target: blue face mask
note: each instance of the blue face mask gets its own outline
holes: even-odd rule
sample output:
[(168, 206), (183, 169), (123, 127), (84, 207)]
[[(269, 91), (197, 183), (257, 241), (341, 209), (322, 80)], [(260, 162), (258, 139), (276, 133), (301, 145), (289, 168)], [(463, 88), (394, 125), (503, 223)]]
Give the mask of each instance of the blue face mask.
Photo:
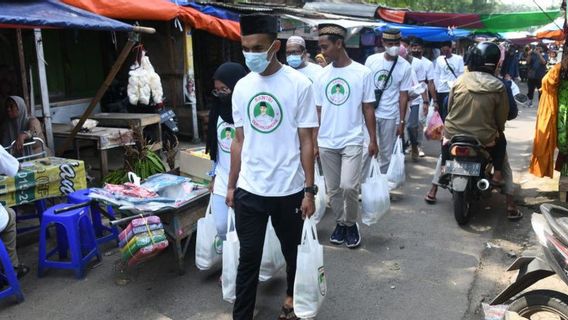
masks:
[(261, 52), (243, 52), (243, 53), (247, 67), (253, 72), (257, 73), (261, 73), (265, 71), (268, 66), (270, 62), (268, 58), (268, 53), (272, 47), (273, 43), (266, 52)]
[(287, 58), (287, 62), (290, 67), (297, 69), (303, 62), (303, 60), (301, 55), (289, 55)]

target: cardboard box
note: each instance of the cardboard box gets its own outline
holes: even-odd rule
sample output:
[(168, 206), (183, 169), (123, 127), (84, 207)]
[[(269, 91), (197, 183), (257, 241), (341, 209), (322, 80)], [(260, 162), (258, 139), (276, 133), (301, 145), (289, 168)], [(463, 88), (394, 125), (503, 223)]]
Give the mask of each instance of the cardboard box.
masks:
[(205, 154), (205, 148), (203, 147), (201, 148), (196, 148), (188, 149), (180, 151), (180, 171), (182, 175), (189, 176), (197, 182), (208, 182), (212, 179), (207, 175), (211, 170), (212, 165), (210, 160), (209, 155)]

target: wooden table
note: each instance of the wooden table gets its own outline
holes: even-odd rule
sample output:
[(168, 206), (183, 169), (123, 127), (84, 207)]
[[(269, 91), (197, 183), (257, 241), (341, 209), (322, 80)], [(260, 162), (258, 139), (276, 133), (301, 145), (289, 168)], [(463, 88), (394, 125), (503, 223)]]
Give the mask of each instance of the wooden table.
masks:
[[(105, 177), (108, 173), (108, 150), (128, 145), (134, 145), (135, 143), (133, 139), (132, 130), (119, 128), (96, 127), (90, 131), (92, 132), (78, 132), (74, 141), (74, 149), (77, 159), (80, 159), (80, 155), (79, 140), (94, 142), (99, 153), (99, 157), (101, 174), (101, 179)], [(72, 130), (71, 126), (67, 124), (53, 124), (53, 131), (54, 137), (64, 139), (68, 137)]]
[(160, 115), (151, 113), (99, 113), (91, 116), (88, 118), (98, 121), (100, 126), (109, 127), (116, 127), (127, 128), (138, 127), (143, 130), (147, 129), (154, 138), (153, 145), (154, 143), (153, 150), (155, 151), (162, 148), (162, 136), (160, 120)]

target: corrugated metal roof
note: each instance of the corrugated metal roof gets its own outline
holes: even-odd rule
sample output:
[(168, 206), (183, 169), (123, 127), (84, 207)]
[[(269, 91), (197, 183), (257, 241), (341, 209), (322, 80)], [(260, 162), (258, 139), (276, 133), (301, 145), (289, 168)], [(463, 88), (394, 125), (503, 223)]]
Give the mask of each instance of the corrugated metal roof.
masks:
[(309, 2), (304, 5), (304, 9), (320, 12), (323, 12), (341, 15), (357, 17), (368, 18), (372, 19), (375, 17), (375, 13), (378, 6), (355, 3), (339, 3), (317, 2)]

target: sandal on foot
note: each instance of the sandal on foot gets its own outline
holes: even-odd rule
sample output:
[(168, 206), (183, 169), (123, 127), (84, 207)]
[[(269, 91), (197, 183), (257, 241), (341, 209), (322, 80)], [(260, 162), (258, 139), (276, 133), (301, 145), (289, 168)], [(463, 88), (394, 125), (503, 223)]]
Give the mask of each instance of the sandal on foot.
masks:
[(516, 221), (520, 220), (523, 216), (523, 214), (520, 210), (512, 208), (508, 208), (507, 211), (507, 219), (510, 221)]
[(282, 306), (281, 313), (278, 319), (279, 320), (301, 320), (295, 315), (294, 311), (295, 310), (291, 307)]
[(433, 197), (429, 194), (427, 194), (424, 199), (427, 203), (432, 205), (436, 203), (437, 201), (438, 200), (434, 197)]

